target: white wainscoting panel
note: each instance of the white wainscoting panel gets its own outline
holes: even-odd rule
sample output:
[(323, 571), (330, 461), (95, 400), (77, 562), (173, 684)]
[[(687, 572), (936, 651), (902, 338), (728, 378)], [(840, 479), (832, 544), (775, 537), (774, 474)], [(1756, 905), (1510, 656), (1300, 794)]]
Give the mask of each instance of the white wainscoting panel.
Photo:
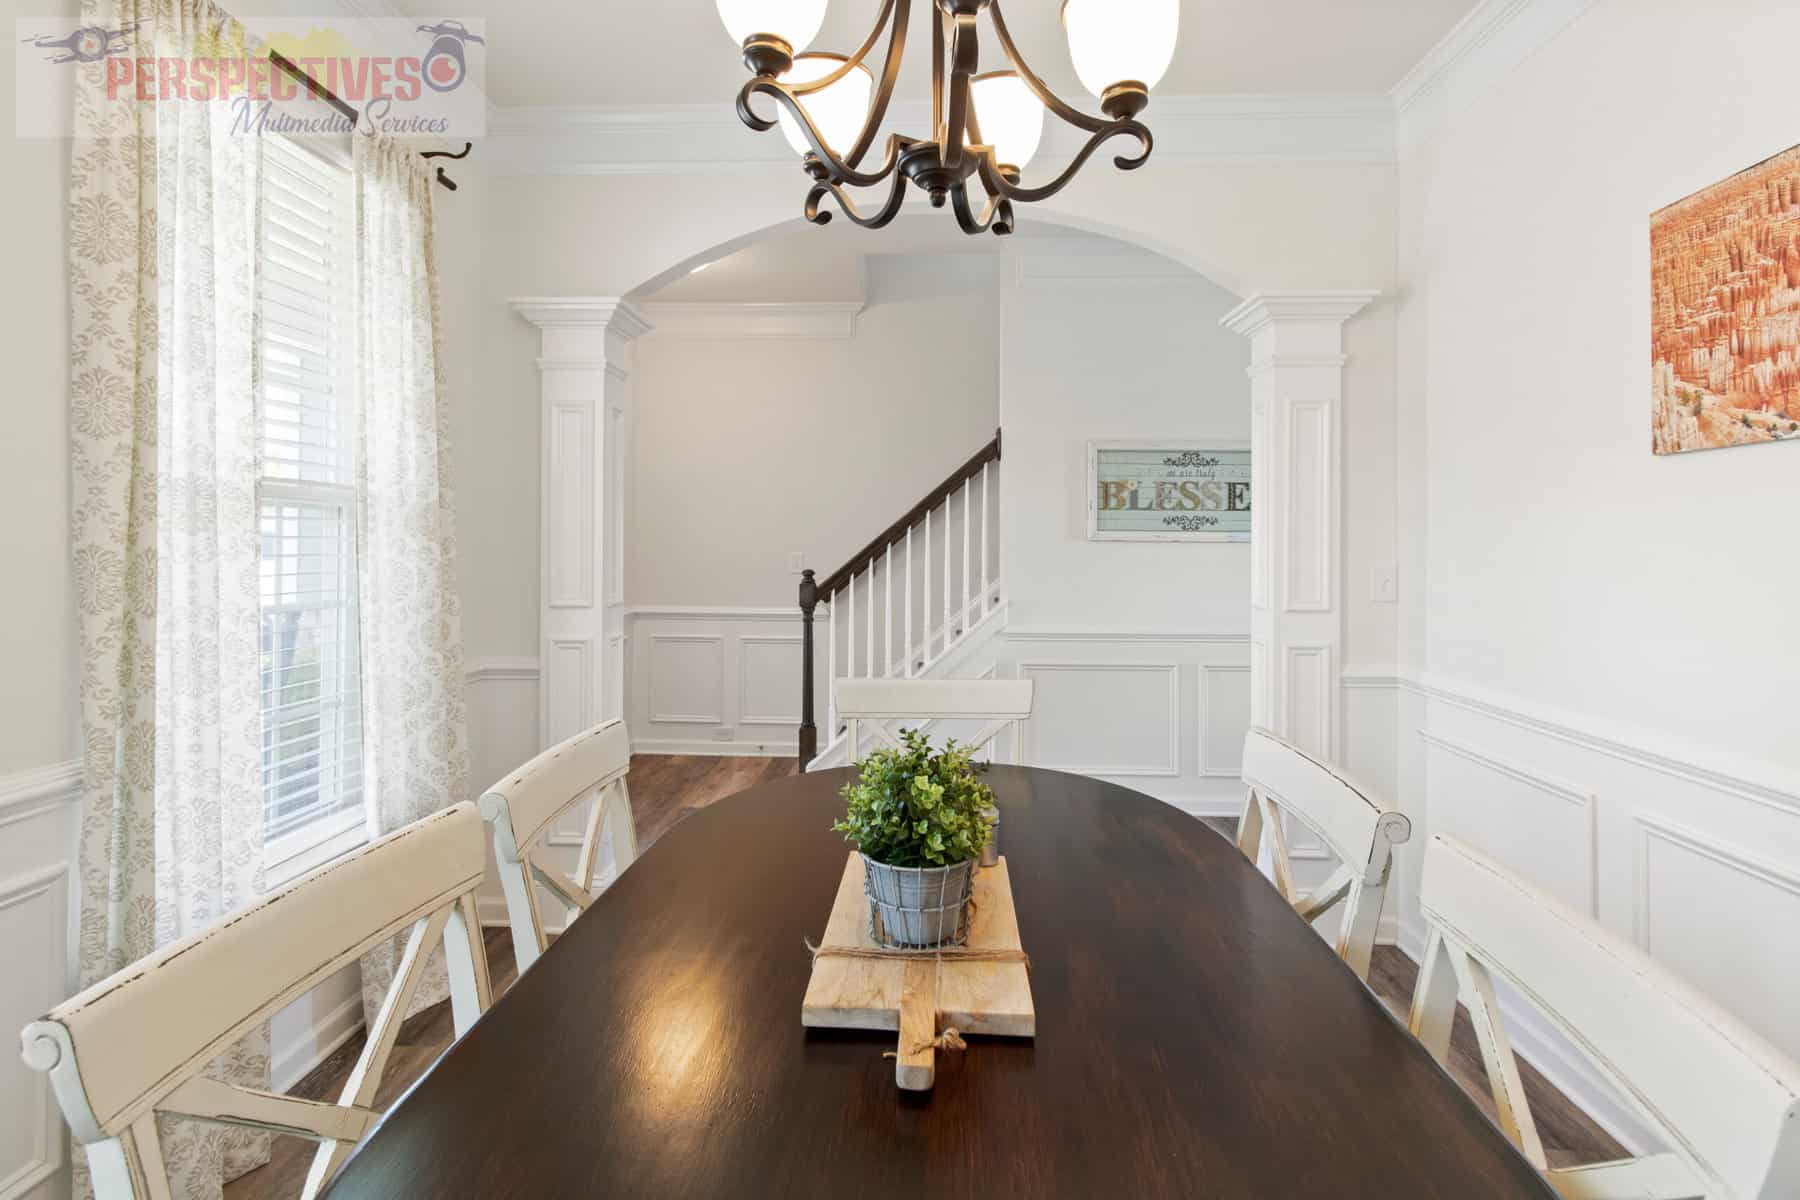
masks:
[(1470, 843), (1592, 918), (1599, 915), (1597, 888), (1597, 798), (1591, 791), (1449, 737), (1424, 731), (1420, 732), (1433, 754), (1430, 770), (1433, 830)]
[[(1439, 676), (1390, 671), (1346, 674), (1345, 705), (1372, 732), (1379, 698), (1390, 697), (1399, 735), (1394, 769), (1403, 808), (1413, 817), (1415, 842), (1440, 831), (1468, 840), (1644, 949), (1795, 1057), (1800, 1058), (1800, 928), (1800, 776), (1772, 762), (1749, 761), (1685, 743), (1679, 734), (1625, 727), (1599, 714), (1572, 713)], [(1514, 999), (1507, 1015), (1518, 1051), (1632, 1150), (1652, 1144), (1651, 1132), (1601, 1082), (1579, 1053)], [(1425, 941), (1416, 916), (1416, 870), (1403, 852), (1398, 882), (1404, 915), (1398, 941), (1416, 958)], [(1353, 753), (1358, 743), (1353, 725), (1346, 735)]]
[[(80, 784), (79, 765), (72, 762), (0, 778), (0, 962), (0, 1028), (8, 1037), (71, 994), (75, 976), (72, 959), (72, 888), (76, 859), (75, 841)], [(15, 1052), (0, 1055), (0, 1200), (48, 1200), (68, 1194), (68, 1138), (46, 1077), (26, 1067)]]
[(725, 637), (715, 634), (651, 634), (646, 638), (650, 657), (650, 721), (654, 724), (718, 726), (724, 721), (724, 679)]
[[(636, 753), (768, 756), (791, 756), (797, 752), (803, 653), (801, 615), (796, 607), (708, 607), (638, 606), (626, 610), (627, 663), (624, 707)], [(815, 717), (822, 745), (827, 743), (826, 621), (822, 608), (815, 629)]]
[(1243, 732), (1251, 727), (1251, 669), (1249, 665), (1203, 664), (1199, 665), (1198, 745), (1199, 749), (1198, 773), (1203, 777), (1237, 781), (1241, 778), (1244, 740)]
[(1035, 680), (1037, 687), (1033, 718), (1024, 724), (1021, 759), (1028, 764), (1095, 776), (1156, 797), (1198, 816), (1237, 816), (1243, 802), (1238, 763), (1250, 720), (1250, 648), (1246, 633), (1085, 628), (1007, 628), (994, 639), (992, 653), (998, 677)]
[(1757, 986), (1737, 991), (1737, 1013), (1800, 1062), (1800, 894), (1800, 864), (1774, 861), (1755, 851), (1655, 816), (1636, 816), (1634, 935), (1641, 947), (1701, 988), (1719, 979), (1755, 981)]
[(1017, 664), (1017, 677), (1037, 683), (1033, 713), (1023, 732), (1023, 758), (1031, 764), (1079, 774), (1113, 778), (1179, 777), (1182, 713), (1179, 665), (1173, 663), (1063, 662), (1024, 661)]
[(797, 682), (802, 675), (803, 637), (796, 633), (791, 635), (739, 635), (737, 639), (739, 659), (739, 725), (773, 726), (785, 730), (797, 729), (801, 718), (801, 698)]

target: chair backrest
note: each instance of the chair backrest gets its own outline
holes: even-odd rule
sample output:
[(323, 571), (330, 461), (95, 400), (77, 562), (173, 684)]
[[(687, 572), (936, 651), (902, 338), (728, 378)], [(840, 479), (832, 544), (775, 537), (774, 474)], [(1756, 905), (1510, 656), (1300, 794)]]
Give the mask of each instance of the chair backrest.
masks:
[(1420, 904), (1432, 931), (1409, 1021), (1414, 1033), (1443, 1062), (1459, 995), (1474, 1022), (1504, 1131), (1542, 1171), (1544, 1155), (1496, 1000), (1494, 977), (1507, 981), (1570, 1041), (1669, 1143), (1671, 1151), (1621, 1163), (1546, 1173), (1563, 1196), (1630, 1196), (1653, 1200), (1787, 1200), (1800, 1195), (1800, 1066), (1637, 948), (1458, 841), (1436, 835), (1427, 846)]
[[(1341, 902), (1345, 904), (1336, 940), (1336, 952), (1366, 981), (1395, 847), (1411, 839), (1411, 822), (1405, 815), (1378, 801), (1342, 773), (1265, 730), (1251, 730), (1245, 741), (1242, 776), (1248, 790), (1236, 844), (1254, 862), (1266, 847), (1278, 890), (1309, 921), (1322, 917)], [(1321, 839), (1341, 865), (1320, 887), (1302, 895), (1294, 883), (1284, 815), (1292, 817)]]
[[(178, 941), (87, 989), (22, 1030), (25, 1063), (47, 1073), (74, 1138), (86, 1147), (97, 1194), (103, 1200), (168, 1196), (156, 1121), (158, 1112), (271, 1129), (321, 1142), (304, 1196), (316, 1195), (380, 1116), (371, 1108), (383, 1069), (431, 950), (443, 941), (457, 1033), (467, 1032), (491, 1000), (474, 896), (485, 874), (484, 830), (475, 806), (464, 803), (424, 819), (316, 871), (192, 937)], [(324, 1104), (235, 1087), (201, 1074), (207, 1064), (260, 1023), (377, 945), (410, 929), (410, 939), (383, 1008), (339, 1104)]]
[(934, 720), (988, 721), (973, 738), (961, 743), (978, 751), (988, 746), (1008, 726), (1014, 731), (1014, 746), (1017, 751), (1019, 724), (1031, 716), (1036, 685), (1031, 680), (925, 679), (838, 679), (834, 685), (836, 711), (847, 726), (850, 762), (861, 761), (862, 725), (867, 724), (871, 742), (879, 740), (896, 747), (901, 744), (892, 723)]
[[(613, 719), (574, 736), (531, 759), (488, 790), (479, 800), (482, 815), (493, 831), (497, 870), (505, 893), (519, 971), (523, 972), (542, 954), (548, 942), (535, 888), (540, 884), (557, 894), (572, 921), (594, 901), (593, 876), (603, 835), (610, 833), (615, 874), (622, 872), (637, 858), (637, 839), (626, 780), (631, 753), (629, 733), (623, 722)], [(560, 817), (588, 799), (593, 799), (572, 878), (542, 860), (542, 843)]]

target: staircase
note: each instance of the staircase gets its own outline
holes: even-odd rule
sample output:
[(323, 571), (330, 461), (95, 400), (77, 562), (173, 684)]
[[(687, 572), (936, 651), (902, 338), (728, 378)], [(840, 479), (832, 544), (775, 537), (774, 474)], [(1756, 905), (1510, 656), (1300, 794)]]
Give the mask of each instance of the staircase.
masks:
[(803, 632), (802, 722), (799, 734), (800, 762), (807, 771), (847, 762), (847, 737), (832, 703), (827, 705), (825, 746), (819, 744), (814, 701), (817, 627), (823, 624), (827, 681), (851, 677), (949, 677), (964, 671), (974, 651), (1005, 623), (1004, 595), (999, 577), (998, 502), (1002, 435), (997, 431), (993, 439), (823, 583), (805, 571), (799, 592)]

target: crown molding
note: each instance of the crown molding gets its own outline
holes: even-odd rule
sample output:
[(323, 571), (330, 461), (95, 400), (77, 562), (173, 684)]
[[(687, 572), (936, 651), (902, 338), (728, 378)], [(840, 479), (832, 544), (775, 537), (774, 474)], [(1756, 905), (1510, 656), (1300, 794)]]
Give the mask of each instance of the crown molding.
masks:
[(650, 332), (653, 327), (635, 306), (618, 297), (526, 297), (507, 300), (508, 306), (539, 328), (566, 328), (603, 329), (630, 341)]
[[(668, 175), (774, 171), (798, 172), (796, 157), (780, 134), (747, 130), (726, 103), (653, 107), (489, 107), (483, 169), (500, 176), (577, 175)], [(1221, 165), (1282, 162), (1391, 163), (1397, 161), (1393, 100), (1384, 94), (1157, 96), (1146, 117), (1157, 138), (1156, 163)], [(1045, 164), (1068, 161), (1086, 140), (1080, 132), (1050, 121), (1038, 161)], [(926, 104), (910, 101), (893, 105), (885, 129), (918, 129), (927, 126)]]
[(797, 339), (847, 340), (855, 335), (859, 315), (865, 306), (861, 301), (837, 302), (664, 302), (644, 304), (644, 309), (657, 333), (671, 337), (774, 340)]
[(1381, 295), (1378, 291), (1360, 290), (1263, 293), (1251, 296), (1220, 319), (1221, 326), (1246, 337), (1252, 337), (1272, 325), (1291, 321), (1344, 323)]
[(1412, 146), (1427, 139), (1442, 126), (1446, 118), (1532, 57), (1593, 5), (1595, 0), (1483, 0), (1421, 59), (1391, 91), (1399, 146)]

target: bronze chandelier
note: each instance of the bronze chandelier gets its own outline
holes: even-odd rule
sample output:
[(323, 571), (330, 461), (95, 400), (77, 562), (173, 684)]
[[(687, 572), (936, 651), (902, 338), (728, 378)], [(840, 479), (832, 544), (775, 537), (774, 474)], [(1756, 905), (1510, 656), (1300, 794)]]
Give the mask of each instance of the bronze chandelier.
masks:
[[(935, 209), (949, 205), (964, 233), (1007, 235), (1015, 229), (1013, 205), (1044, 200), (1063, 190), (1104, 143), (1121, 136), (1136, 139), (1137, 152), (1113, 159), (1119, 170), (1134, 170), (1150, 158), (1154, 138), (1139, 118), (1173, 55), (1180, 0), (1062, 0), (1062, 17), (1078, 77), (1099, 99), (1103, 117), (1082, 112), (1059, 98), (1027, 64), (1010, 34), (998, 0), (925, 0), (932, 8), (932, 131), (927, 139), (890, 134), (880, 166), (863, 169), (890, 106), (906, 47), (911, 0), (884, 0), (872, 30), (854, 54), (800, 53), (819, 32), (829, 0), (717, 0), (720, 15), (754, 76), (737, 95), (737, 112), (747, 126), (761, 132), (781, 125), (813, 182), (804, 203), (807, 220), (823, 226), (833, 217), (822, 204), (829, 195), (849, 220), (864, 228), (882, 228), (899, 216), (909, 182), (924, 192)], [(1089, 135), (1082, 148), (1059, 174), (1040, 186), (1024, 186), (1021, 173), (1039, 146), (1046, 111)], [(981, 73), (978, 18), (984, 13), (1010, 68)], [(864, 212), (849, 191), (887, 188), (880, 207)], [(886, 32), (888, 45), (878, 83), (864, 65)], [(754, 111), (752, 100), (766, 94), (779, 106), (773, 119)], [(970, 201), (973, 184), (980, 187), (981, 211)]]

